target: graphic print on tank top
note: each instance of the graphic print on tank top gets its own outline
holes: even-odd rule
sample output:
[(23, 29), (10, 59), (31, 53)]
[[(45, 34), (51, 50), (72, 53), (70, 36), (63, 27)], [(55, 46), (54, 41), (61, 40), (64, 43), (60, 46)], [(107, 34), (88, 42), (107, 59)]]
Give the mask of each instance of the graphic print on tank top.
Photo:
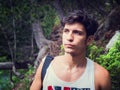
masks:
[(55, 86), (48, 86), (48, 89), (46, 90), (90, 90), (90, 88), (79, 88), (71, 87), (67, 87)]

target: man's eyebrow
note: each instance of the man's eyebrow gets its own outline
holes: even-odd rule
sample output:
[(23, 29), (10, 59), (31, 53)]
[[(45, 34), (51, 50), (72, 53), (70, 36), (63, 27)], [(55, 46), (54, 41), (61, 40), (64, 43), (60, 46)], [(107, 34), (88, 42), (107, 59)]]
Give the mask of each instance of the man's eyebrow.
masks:
[(72, 31), (77, 31), (82, 32), (82, 30), (80, 29), (75, 29)]
[(63, 30), (70, 30), (67, 28), (63, 28)]

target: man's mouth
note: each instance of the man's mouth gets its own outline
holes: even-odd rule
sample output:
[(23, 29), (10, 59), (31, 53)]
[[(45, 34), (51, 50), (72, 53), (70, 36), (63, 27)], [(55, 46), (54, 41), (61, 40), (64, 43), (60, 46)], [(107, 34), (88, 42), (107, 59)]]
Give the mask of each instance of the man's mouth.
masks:
[(72, 48), (73, 48), (73, 45), (71, 44), (65, 44), (65, 47)]

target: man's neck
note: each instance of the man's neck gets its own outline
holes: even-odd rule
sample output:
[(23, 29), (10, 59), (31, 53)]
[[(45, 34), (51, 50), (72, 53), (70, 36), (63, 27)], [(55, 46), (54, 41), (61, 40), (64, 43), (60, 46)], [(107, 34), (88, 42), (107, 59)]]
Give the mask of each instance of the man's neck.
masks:
[(82, 66), (86, 65), (86, 59), (85, 55), (74, 55), (67, 53), (65, 53), (64, 57), (65, 63), (69, 65), (71, 68), (75, 66), (75, 67)]

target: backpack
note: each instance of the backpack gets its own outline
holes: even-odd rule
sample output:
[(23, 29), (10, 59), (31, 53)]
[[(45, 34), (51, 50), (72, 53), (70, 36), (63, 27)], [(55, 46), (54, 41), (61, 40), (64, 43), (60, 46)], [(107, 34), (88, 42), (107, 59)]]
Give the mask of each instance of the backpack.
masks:
[(42, 69), (41, 75), (41, 79), (43, 82), (46, 72), (46, 71), (49, 65), (54, 58), (52, 56), (48, 55), (47, 55), (44, 62)]

